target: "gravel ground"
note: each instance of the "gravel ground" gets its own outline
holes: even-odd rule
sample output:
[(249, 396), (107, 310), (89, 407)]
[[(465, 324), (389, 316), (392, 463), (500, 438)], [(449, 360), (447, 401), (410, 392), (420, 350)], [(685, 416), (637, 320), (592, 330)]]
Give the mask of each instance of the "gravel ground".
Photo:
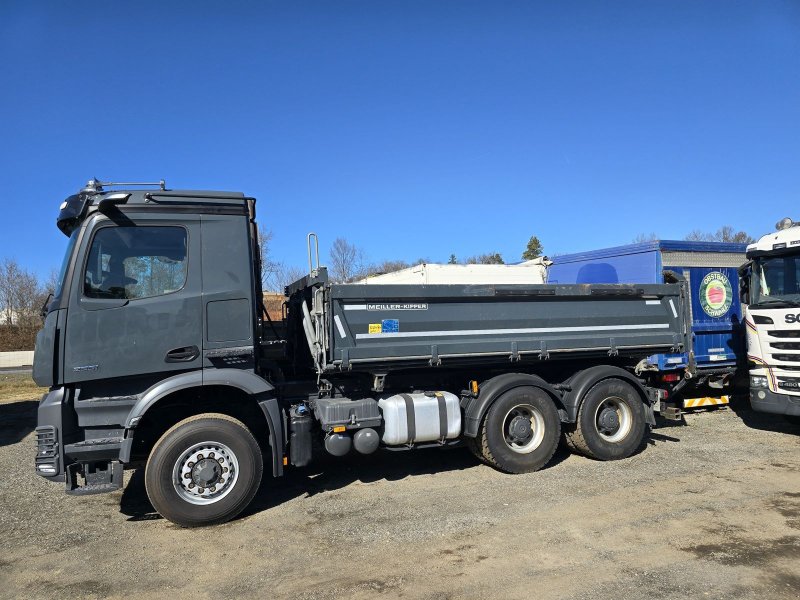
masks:
[(548, 468), (530, 475), (506, 476), (478, 463), (465, 449), (382, 454), (348, 461), (323, 460), (314, 468), (295, 470), (283, 480), (266, 480), (251, 509), (236, 521), (213, 528), (183, 531), (154, 514), (144, 491), (141, 473), (127, 474), (125, 491), (83, 498), (66, 496), (62, 487), (33, 475), (34, 401), (0, 404), (0, 529), (4, 533), (0, 562), (0, 598), (212, 597), (373, 598), (642, 598), (797, 599), (800, 595), (800, 430), (775, 417), (753, 413), (741, 402), (728, 409), (690, 414), (684, 423), (655, 429), (645, 450), (624, 461), (600, 463), (559, 450)]

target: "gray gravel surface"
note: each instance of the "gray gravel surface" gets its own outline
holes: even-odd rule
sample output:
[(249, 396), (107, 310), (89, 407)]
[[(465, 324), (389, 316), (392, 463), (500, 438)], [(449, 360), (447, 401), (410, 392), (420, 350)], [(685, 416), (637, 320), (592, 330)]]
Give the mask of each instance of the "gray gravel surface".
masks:
[(252, 507), (238, 520), (215, 528), (183, 530), (158, 517), (147, 501), (140, 472), (128, 473), (124, 491), (92, 497), (66, 497), (61, 486), (36, 477), (32, 468), (35, 401), (0, 404), (0, 528), (4, 535), (0, 557), (0, 598), (220, 597), (365, 598), (754, 598), (800, 598), (800, 430), (776, 417), (754, 413), (741, 403), (728, 409), (690, 414), (684, 424), (659, 427), (641, 452), (624, 461), (600, 463), (560, 450), (546, 469), (529, 475), (507, 476), (479, 463), (464, 449), (385, 453), (358, 459), (321, 461), (312, 468), (295, 470), (283, 480), (266, 480)]

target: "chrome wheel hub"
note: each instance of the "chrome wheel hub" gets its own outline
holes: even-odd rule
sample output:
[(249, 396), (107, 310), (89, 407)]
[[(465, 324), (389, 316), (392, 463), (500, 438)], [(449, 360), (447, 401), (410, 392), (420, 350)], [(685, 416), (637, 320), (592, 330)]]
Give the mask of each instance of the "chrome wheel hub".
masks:
[(235, 484), (239, 474), (238, 460), (230, 448), (224, 444), (217, 442), (210, 441), (192, 445), (183, 452), (176, 462), (173, 469), (173, 484), (178, 495), (184, 500), (193, 504), (209, 504), (219, 501), (229, 493)]

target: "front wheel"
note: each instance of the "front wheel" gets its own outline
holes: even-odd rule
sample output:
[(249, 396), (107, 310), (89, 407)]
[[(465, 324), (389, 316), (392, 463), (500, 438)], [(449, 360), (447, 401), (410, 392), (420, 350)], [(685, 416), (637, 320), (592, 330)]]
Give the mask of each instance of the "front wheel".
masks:
[(145, 485), (148, 496), (155, 509), (165, 518), (183, 527), (194, 527), (222, 523), (235, 517), (249, 504), (258, 489), (263, 469), (263, 462), (260, 448), (249, 429), (239, 421), (224, 414), (206, 413), (185, 419), (166, 432), (155, 445), (148, 459), (145, 471)]
[(636, 390), (628, 383), (620, 379), (610, 378), (599, 382), (587, 392), (582, 401), (574, 427), (565, 433), (565, 439), (570, 448), (591, 458), (602, 460), (614, 460), (628, 457), (641, 446), (646, 429), (645, 410), (642, 400)]
[(547, 464), (557, 448), (560, 435), (560, 418), (552, 399), (543, 391), (534, 387), (519, 387), (504, 393), (489, 408), (481, 426), (477, 440), (479, 444), (481, 455), (487, 464), (507, 473), (521, 473), (535, 471)]

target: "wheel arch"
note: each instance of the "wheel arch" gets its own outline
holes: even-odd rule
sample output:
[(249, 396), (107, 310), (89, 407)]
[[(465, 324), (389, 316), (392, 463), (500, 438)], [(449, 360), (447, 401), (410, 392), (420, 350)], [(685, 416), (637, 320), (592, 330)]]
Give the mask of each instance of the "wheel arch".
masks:
[(492, 403), (503, 394), (515, 388), (522, 387), (533, 387), (543, 390), (553, 401), (563, 421), (566, 414), (560, 395), (556, 389), (539, 376), (525, 373), (506, 373), (494, 377), (480, 384), (478, 396), (470, 401), (465, 408), (463, 435), (467, 437), (475, 438), (482, 420)]
[[(247, 411), (251, 424), (260, 422), (266, 426), (271, 447), (273, 477), (283, 475), (283, 459), (285, 443), (284, 425), (272, 385), (254, 373), (235, 369), (209, 369), (182, 373), (160, 381), (144, 392), (128, 414), (124, 425), (128, 433), (124, 450), (120, 458), (124, 462), (130, 461), (137, 429), (144, 420), (158, 410), (174, 403), (183, 403), (197, 397), (203, 398), (191, 412), (205, 412), (211, 408), (238, 418), (242, 417), (242, 410)], [(239, 401), (223, 402), (219, 398), (226, 396), (226, 390)], [(165, 430), (173, 424), (167, 422)]]
[[(579, 408), (588, 391), (603, 380), (615, 378), (623, 380), (631, 385), (639, 396), (646, 408), (650, 407), (649, 397), (643, 385), (635, 376), (621, 368), (610, 365), (597, 365), (578, 372), (568, 379), (565, 383), (570, 389), (564, 393), (562, 400), (567, 416), (567, 422), (572, 423), (576, 421)], [(652, 417), (652, 411), (647, 409), (648, 423)]]

